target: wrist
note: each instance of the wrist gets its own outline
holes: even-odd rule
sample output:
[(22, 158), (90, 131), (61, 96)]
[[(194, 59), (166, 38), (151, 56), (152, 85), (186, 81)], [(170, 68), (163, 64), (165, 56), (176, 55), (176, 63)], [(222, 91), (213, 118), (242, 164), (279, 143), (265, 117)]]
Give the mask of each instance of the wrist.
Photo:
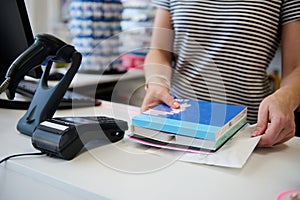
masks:
[(289, 103), (285, 104), (290, 107), (290, 109), (294, 111), (295, 110), (299, 107), (300, 104), (299, 95), (293, 91), (293, 89), (287, 86), (284, 86), (279, 89), (273, 94), (278, 95), (280, 96), (280, 98), (287, 100), (285, 101)]
[(152, 75), (147, 78), (145, 86), (145, 90), (147, 90), (150, 84), (151, 85), (155, 85), (163, 87), (168, 89), (169, 91), (170, 89), (170, 80), (164, 76), (162, 75)]
[(172, 73), (172, 71), (171, 67), (165, 65), (161, 65), (161, 64), (156, 63), (154, 64), (146, 64), (144, 65), (145, 79), (146, 83), (145, 84), (145, 89), (147, 89), (149, 84), (154, 84), (170, 89), (170, 85)]

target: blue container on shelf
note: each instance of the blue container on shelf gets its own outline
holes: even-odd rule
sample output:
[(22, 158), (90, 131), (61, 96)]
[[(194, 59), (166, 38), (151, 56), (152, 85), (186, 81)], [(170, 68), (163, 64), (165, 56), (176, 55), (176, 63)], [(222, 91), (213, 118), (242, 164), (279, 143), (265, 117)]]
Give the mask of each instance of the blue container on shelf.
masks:
[(122, 2), (119, 0), (73, 0), (70, 4), (69, 11), (70, 9), (70, 18), (69, 27), (73, 39), (72, 43), (83, 56), (82, 63), (79, 71), (84, 72), (101, 72), (117, 70), (118, 71), (123, 70), (120, 55), (120, 43), (118, 35), (122, 30), (121, 27), (121, 23), (123, 8)]

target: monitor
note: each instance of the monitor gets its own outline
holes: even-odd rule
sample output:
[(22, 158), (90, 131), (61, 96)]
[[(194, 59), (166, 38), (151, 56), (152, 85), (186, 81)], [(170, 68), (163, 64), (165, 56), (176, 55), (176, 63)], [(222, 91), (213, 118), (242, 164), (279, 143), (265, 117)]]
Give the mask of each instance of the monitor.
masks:
[[(31, 27), (26, 7), (24, 0), (0, 0), (0, 24), (1, 28), (0, 35), (0, 85), (5, 79), (6, 73), (13, 61), (34, 42), (34, 38)], [(27, 109), (31, 101), (18, 101), (14, 100), (12, 101), (0, 98), (0, 107), (15, 109)], [(41, 74), (41, 67), (38, 67), (33, 70), (29, 71), (28, 74), (29, 75), (36, 78), (39, 78)]]
[[(24, 0), (1, 0), (0, 5), (0, 24), (1, 28), (0, 35), (0, 83), (3, 82), (7, 71), (9, 67), (18, 56), (25, 50), (34, 42), (34, 38), (31, 27)], [(38, 72), (38, 68), (28, 74), (34, 77), (38, 75), (34, 72)]]

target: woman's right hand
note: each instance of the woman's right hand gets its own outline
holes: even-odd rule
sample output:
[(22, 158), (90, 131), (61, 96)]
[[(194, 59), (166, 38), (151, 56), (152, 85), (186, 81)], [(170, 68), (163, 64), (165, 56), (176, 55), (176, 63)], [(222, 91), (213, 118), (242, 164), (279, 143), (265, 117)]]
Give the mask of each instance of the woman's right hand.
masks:
[(164, 103), (172, 108), (176, 109), (180, 107), (180, 104), (170, 95), (169, 90), (169, 89), (160, 85), (156, 84), (148, 84), (146, 94), (143, 101), (141, 108), (141, 112), (143, 112), (153, 107), (162, 103)]

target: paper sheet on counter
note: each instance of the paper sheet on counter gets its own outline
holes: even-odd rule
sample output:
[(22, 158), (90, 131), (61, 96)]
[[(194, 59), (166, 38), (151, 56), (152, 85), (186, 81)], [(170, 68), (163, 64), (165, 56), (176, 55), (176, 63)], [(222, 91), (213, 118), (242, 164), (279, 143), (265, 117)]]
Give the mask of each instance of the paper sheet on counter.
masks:
[(188, 162), (203, 164), (213, 165), (225, 167), (236, 168), (242, 168), (250, 156), (259, 141), (260, 136), (256, 137), (251, 137), (251, 133), (254, 131), (256, 125), (249, 125), (247, 124), (239, 131), (228, 141), (217, 151), (214, 153), (194, 153), (178, 151), (159, 148), (149, 148), (145, 151), (159, 156), (177, 159), (181, 161)]

